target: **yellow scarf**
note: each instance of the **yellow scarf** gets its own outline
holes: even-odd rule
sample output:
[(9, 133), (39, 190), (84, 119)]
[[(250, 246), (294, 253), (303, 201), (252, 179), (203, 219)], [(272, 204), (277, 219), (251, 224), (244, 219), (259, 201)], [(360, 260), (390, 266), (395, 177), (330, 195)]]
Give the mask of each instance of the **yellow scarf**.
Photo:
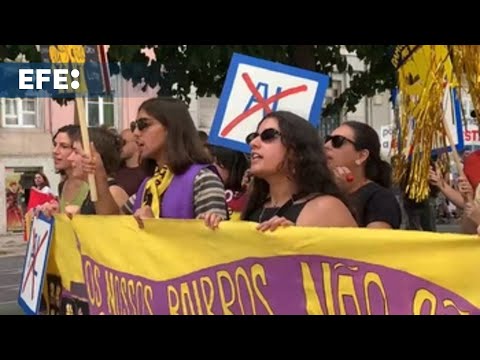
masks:
[(153, 176), (148, 180), (146, 184), (142, 202), (142, 206), (150, 205), (154, 214), (155, 218), (161, 218), (161, 200), (164, 193), (167, 189), (171, 182), (174, 176), (174, 174), (169, 170), (167, 166), (161, 168), (163, 169), (156, 168)]

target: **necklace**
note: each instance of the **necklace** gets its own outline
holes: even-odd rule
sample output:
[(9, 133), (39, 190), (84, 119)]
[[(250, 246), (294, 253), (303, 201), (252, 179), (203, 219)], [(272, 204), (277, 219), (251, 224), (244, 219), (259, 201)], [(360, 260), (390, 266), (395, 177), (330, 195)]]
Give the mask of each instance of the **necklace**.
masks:
[[(265, 207), (263, 207), (259, 217), (259, 223), (262, 223), (263, 221), (263, 219), (264, 213), (267, 208)], [(277, 209), (269, 219), (270, 219), (277, 215), (281, 208), (277, 208)], [(270, 209), (272, 209), (271, 207)]]
[[(276, 216), (282, 216), (282, 215), (289, 207), (293, 205), (294, 200), (293, 197), (282, 206), (281, 207), (277, 207), (276, 211), (268, 218), (268, 220)], [(263, 206), (262, 210), (259, 216), (259, 223), (262, 223), (263, 221), (264, 214), (267, 207)], [(273, 204), (273, 202), (272, 201), (272, 205), (274, 205), (273, 207), (267, 209), (274, 209), (276, 204)]]

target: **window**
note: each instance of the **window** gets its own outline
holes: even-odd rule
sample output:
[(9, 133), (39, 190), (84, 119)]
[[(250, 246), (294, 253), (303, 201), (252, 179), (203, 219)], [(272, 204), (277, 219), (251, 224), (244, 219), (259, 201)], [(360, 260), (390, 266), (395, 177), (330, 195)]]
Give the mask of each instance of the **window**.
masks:
[(87, 111), (88, 126), (93, 127), (104, 126), (117, 128), (120, 122), (118, 118), (118, 97), (121, 78), (116, 75), (111, 77), (112, 95), (106, 96), (88, 98), (86, 102), (87, 104)]
[(342, 81), (338, 80), (332, 80), (331, 85), (327, 90), (325, 96), (324, 102), (324, 106), (331, 104), (341, 93), (342, 89)]
[(0, 114), (3, 127), (24, 127), (33, 128), (37, 126), (38, 114), (38, 99), (23, 99), (17, 98), (13, 99), (7, 98), (0, 98)]
[[(332, 132), (336, 128), (340, 125), (340, 114), (331, 114), (331, 115), (322, 117), (320, 123), (320, 127), (319, 132), (321, 137), (324, 137)], [(327, 91), (324, 102), (324, 106), (331, 104), (341, 93), (342, 89), (342, 80), (332, 80), (331, 86)]]
[(464, 115), (465, 119), (467, 122), (467, 124), (477, 125), (477, 121), (476, 120), (472, 115), (476, 115), (475, 113), (475, 109), (470, 95), (464, 92), (462, 92), (462, 96), (461, 98)]
[(89, 98), (87, 112), (88, 126), (93, 127), (103, 126), (104, 125), (110, 127), (116, 127), (117, 121), (115, 114), (115, 102), (113, 96), (106, 96), (104, 97)]
[(336, 128), (340, 126), (340, 118), (339, 114), (333, 114), (322, 118), (320, 122), (320, 127), (319, 131), (321, 138), (323, 138), (327, 135), (331, 134)]

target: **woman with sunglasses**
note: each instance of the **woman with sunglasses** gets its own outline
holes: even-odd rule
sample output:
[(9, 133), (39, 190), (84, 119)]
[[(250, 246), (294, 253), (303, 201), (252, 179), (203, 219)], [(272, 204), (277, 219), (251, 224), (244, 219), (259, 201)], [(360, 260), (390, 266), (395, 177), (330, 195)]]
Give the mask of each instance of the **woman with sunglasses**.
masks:
[[(195, 219), (205, 212), (210, 211), (225, 219), (227, 215), (224, 186), (200, 140), (199, 136), (187, 107), (184, 103), (177, 99), (165, 97), (147, 99), (140, 105), (133, 128), (142, 161), (146, 161), (148, 177), (144, 180), (135, 194), (130, 197), (121, 210), (124, 214), (133, 214), (140, 227), (144, 228), (143, 219), (156, 218)], [(95, 173), (97, 182), (103, 177), (96, 175), (102, 173), (101, 167), (90, 158), (85, 163), (86, 167), (90, 166), (89, 171)]]
[(367, 124), (354, 121), (346, 121), (330, 135), (325, 138), (325, 150), (329, 166), (333, 173), (340, 189), (349, 196), (356, 213), (357, 221), (360, 227), (394, 229), (400, 228), (401, 222), (401, 208), (391, 188), (391, 166), (380, 158), (380, 143), (378, 135), (374, 129)]
[[(358, 227), (327, 166), (322, 144), (314, 127), (302, 117), (287, 111), (276, 111), (265, 116), (258, 126), (257, 131), (246, 138), (251, 148), (251, 162), (250, 171), (253, 176), (248, 202), (242, 214), (242, 219), (259, 223), (257, 229), (261, 231), (274, 230), (280, 226), (296, 225), (301, 226), (336, 227)], [(217, 228), (221, 219), (214, 214), (206, 214), (204, 224), (213, 229)]]

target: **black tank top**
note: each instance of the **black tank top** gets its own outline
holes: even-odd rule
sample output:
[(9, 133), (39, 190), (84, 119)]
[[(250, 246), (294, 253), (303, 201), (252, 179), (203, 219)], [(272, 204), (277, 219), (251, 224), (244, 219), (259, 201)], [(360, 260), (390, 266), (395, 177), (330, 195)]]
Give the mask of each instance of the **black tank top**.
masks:
[(296, 224), (298, 218), (301, 212), (307, 203), (322, 194), (316, 194), (306, 198), (295, 200), (295, 196), (289, 201), (281, 207), (277, 207), (267, 208), (263, 207), (256, 210), (247, 216), (247, 221), (251, 221), (261, 223), (270, 219), (274, 217), (274, 216), (283, 217), (292, 222)]

